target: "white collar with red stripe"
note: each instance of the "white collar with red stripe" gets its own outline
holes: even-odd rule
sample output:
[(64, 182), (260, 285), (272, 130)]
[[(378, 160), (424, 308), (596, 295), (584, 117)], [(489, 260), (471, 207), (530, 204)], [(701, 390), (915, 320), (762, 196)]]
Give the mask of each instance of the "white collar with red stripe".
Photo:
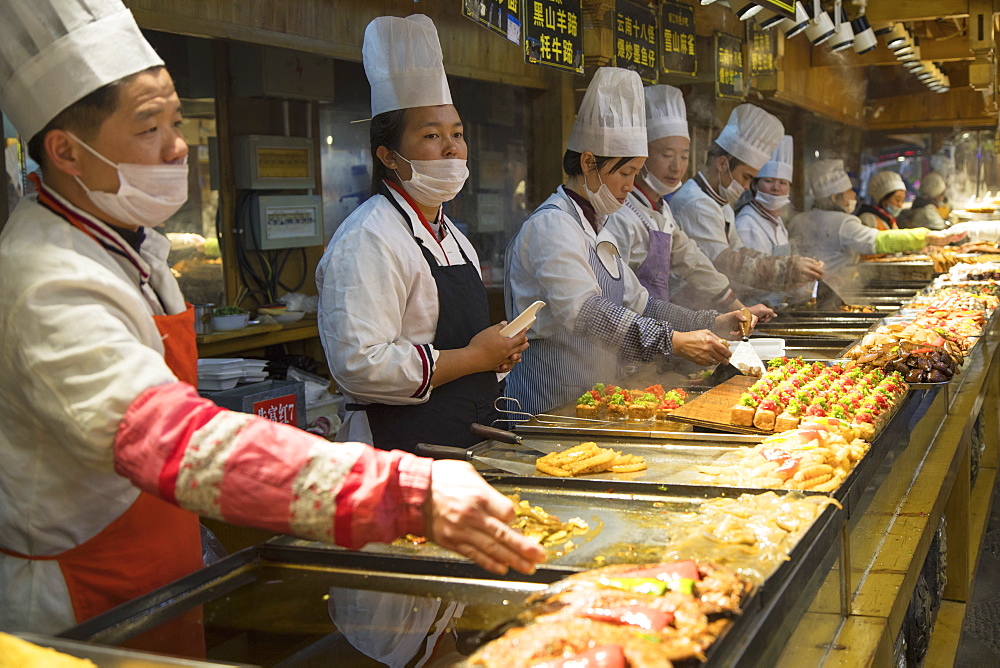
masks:
[(696, 183), (702, 191), (717, 203), (721, 207), (725, 206), (728, 202), (726, 198), (720, 195), (709, 183), (706, 177), (699, 170), (694, 178)]
[(77, 223), (87, 229), (95, 239), (99, 243), (108, 251), (123, 257), (133, 265), (139, 274), (142, 282), (147, 283), (150, 276), (150, 271), (147, 262), (138, 254), (134, 248), (123, 240), (114, 230), (111, 226), (72, 204), (63, 196), (40, 181), (38, 186), (49, 196), (59, 204), (66, 209), (66, 214), (72, 216)]
[(764, 218), (776, 225), (780, 224), (781, 220), (780, 216), (776, 216), (762, 206), (754, 199), (749, 202), (749, 205)]

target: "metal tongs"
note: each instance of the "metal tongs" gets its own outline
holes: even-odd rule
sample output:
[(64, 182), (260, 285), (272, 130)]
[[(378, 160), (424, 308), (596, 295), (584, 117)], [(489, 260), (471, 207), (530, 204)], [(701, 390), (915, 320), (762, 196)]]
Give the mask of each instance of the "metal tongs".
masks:
[(492, 424), (503, 422), (513, 424), (523, 424), (534, 420), (541, 425), (560, 426), (569, 426), (581, 424), (607, 424), (607, 420), (555, 415), (546, 413), (534, 414), (524, 411), (519, 401), (515, 398), (500, 396), (494, 402), (494, 408), (502, 414), (512, 416), (495, 419)]
[(741, 341), (732, 350), (732, 354), (728, 362), (720, 363), (716, 368), (709, 380), (709, 384), (713, 386), (720, 384), (738, 375), (745, 375), (745, 370), (755, 369), (763, 373), (767, 368), (754, 347), (749, 342), (749, 334), (751, 330), (753, 317), (749, 309), (744, 307), (740, 312), (746, 319), (739, 322)]

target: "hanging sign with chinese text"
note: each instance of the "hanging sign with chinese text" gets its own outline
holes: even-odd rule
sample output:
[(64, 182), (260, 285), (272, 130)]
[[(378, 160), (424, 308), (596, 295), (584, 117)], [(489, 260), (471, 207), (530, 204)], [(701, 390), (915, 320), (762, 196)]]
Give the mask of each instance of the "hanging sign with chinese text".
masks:
[(520, 44), (521, 26), (519, 16), (519, 7), (523, 0), (462, 0), (462, 15), (495, 33), (502, 35), (515, 44)]
[(697, 72), (696, 44), (693, 7), (673, 2), (663, 2), (660, 6), (660, 26), (661, 44), (660, 51), (661, 71), (666, 74), (680, 74), (695, 76)]
[(776, 63), (778, 32), (774, 30), (763, 31), (755, 21), (747, 21), (747, 39), (749, 54), (749, 77), (776, 75), (777, 71)]
[(615, 66), (635, 71), (645, 83), (655, 84), (658, 79), (656, 38), (657, 26), (655, 10), (628, 0), (616, 0)]
[(720, 97), (739, 99), (743, 99), (746, 93), (743, 46), (743, 39), (724, 33), (716, 32), (714, 36), (716, 63), (716, 94)]
[(583, 74), (582, 27), (582, 13), (581, 0), (523, 0), (525, 5), (524, 19), (523, 23), (525, 57), (526, 63), (544, 65)]

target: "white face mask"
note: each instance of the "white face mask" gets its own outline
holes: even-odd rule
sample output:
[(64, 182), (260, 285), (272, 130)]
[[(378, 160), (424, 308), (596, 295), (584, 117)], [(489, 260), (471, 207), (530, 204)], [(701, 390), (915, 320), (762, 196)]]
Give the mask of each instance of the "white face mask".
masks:
[(427, 207), (438, 207), (443, 203), (452, 200), (461, 190), (470, 174), (466, 160), (454, 158), (431, 160), (408, 160), (396, 152), (398, 156), (410, 165), (412, 174), (410, 180), (401, 181), (401, 185), (416, 202)]
[(775, 195), (758, 191), (755, 196), (756, 201), (769, 211), (778, 211), (787, 206), (790, 201), (790, 195)]
[(903, 209), (899, 207), (887, 204), (884, 209), (889, 215), (895, 218), (899, 216)]
[(847, 213), (853, 213), (857, 205), (857, 200), (858, 199), (854, 198), (847, 201), (841, 208)]
[(724, 197), (731, 206), (735, 206), (738, 201), (745, 190), (744, 186), (735, 180), (729, 167), (728, 157), (726, 162), (730, 177), (731, 180), (729, 185), (725, 186), (720, 186), (720, 194)]
[(584, 185), (587, 191), (587, 196), (588, 200), (594, 208), (597, 215), (602, 216), (609, 216), (618, 210), (623, 205), (611, 192), (607, 186), (601, 179), (599, 171), (595, 169), (598, 179), (601, 184), (597, 191), (591, 191), (584, 178)]
[(101, 160), (117, 170), (120, 185), (116, 194), (89, 189), (79, 177), (74, 177), (96, 207), (108, 215), (122, 222), (141, 227), (155, 227), (161, 225), (185, 203), (188, 197), (188, 167), (186, 157), (184, 163), (155, 165), (124, 163), (114, 163), (74, 135), (67, 131), (72, 138)]
[(682, 184), (680, 179), (674, 186), (670, 186), (664, 183), (654, 176), (652, 172), (647, 171), (643, 177), (644, 182), (653, 190), (655, 195), (659, 198), (674, 192), (680, 188)]

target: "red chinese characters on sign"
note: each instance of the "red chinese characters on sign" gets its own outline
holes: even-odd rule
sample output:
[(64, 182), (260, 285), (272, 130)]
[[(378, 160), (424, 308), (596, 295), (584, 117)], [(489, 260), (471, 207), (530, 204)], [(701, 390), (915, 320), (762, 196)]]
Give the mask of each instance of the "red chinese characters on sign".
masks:
[(297, 415), (296, 394), (290, 394), (288, 395), (253, 403), (253, 414), (263, 417), (275, 422), (293, 425), (297, 425)]

